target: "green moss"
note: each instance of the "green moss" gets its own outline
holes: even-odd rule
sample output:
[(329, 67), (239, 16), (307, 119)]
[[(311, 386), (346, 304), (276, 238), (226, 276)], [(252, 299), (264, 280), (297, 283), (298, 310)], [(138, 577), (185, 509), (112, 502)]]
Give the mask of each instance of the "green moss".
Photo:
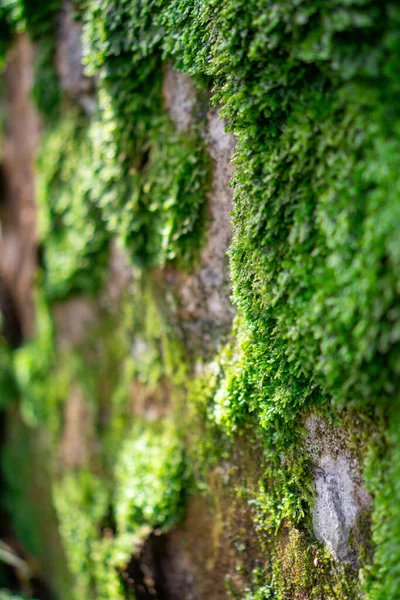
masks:
[(109, 493), (101, 480), (85, 470), (76, 474), (70, 473), (65, 475), (61, 483), (55, 486), (54, 497), (55, 504), (60, 521), (60, 531), (66, 551), (69, 568), (74, 576), (74, 595), (78, 598), (95, 598), (95, 583), (93, 561), (91, 554), (93, 541), (98, 538), (98, 528), (108, 509)]
[[(105, 598), (125, 598), (122, 582), (122, 570), (127, 566), (134, 548), (155, 528), (168, 529), (180, 517), (182, 505), (182, 479), (184, 467), (181, 443), (172, 424), (144, 423), (134, 429), (122, 444), (112, 478), (114, 485), (110, 488), (109, 483), (86, 470), (66, 473), (55, 487), (55, 502), (60, 520), (60, 529), (66, 549), (69, 566), (76, 579), (75, 597)], [(115, 531), (104, 525), (109, 519), (115, 519)]]
[(143, 265), (164, 265), (167, 261), (175, 260), (184, 265), (189, 265), (201, 242), (204, 225), (204, 212), (208, 183), (209, 161), (198, 129), (201, 119), (185, 134), (176, 132), (163, 110), (162, 85), (162, 71), (159, 45), (161, 30), (146, 4), (98, 3), (87, 2), (84, 35), (86, 52), (85, 57), (88, 75), (99, 74), (100, 119), (95, 131), (99, 149), (99, 164), (104, 166), (98, 174), (113, 190), (99, 201), (107, 214), (111, 227), (120, 234), (134, 262)]
[(41, 117), (47, 125), (51, 125), (59, 119), (61, 111), (61, 105), (62, 97), (58, 77), (55, 68), (55, 41), (53, 37), (49, 36), (42, 38), (36, 45), (36, 52), (34, 64), (35, 77), (33, 82), (32, 95), (35, 105), (39, 112)]
[(398, 545), (400, 521), (397, 509), (399, 498), (398, 472), (399, 468), (399, 412), (397, 407), (393, 407), (390, 414), (386, 436), (382, 439), (375, 439), (368, 458), (366, 469), (366, 479), (369, 490), (374, 498), (373, 526), (372, 524), (373, 536), (376, 547), (374, 563), (373, 567), (367, 566), (363, 572), (365, 597), (372, 600), (381, 600), (388, 598), (395, 598), (400, 584), (399, 559), (399, 549)]
[(16, 34), (27, 32), (36, 44), (37, 55), (35, 63), (35, 80), (33, 86), (33, 92), (37, 105), (45, 118), (53, 118), (58, 112), (60, 100), (60, 92), (54, 66), (56, 18), (61, 7), (61, 0), (54, 0), (44, 3), (37, 0), (3, 0), (0, 7), (0, 72), (6, 64), (7, 53)]
[[(90, 118), (67, 109), (62, 120), (50, 124), (39, 166), (45, 256), (44, 285), (47, 299), (67, 298), (72, 292), (96, 293), (105, 281), (108, 239), (114, 235), (122, 241), (132, 263), (145, 270), (175, 264), (191, 269), (203, 239), (210, 166), (201, 136), (204, 110), (197, 110), (192, 128), (184, 135), (175, 131), (162, 106), (162, 64), (167, 60), (203, 81), (212, 81), (213, 94), (236, 137), (233, 222), (234, 236), (230, 251), (233, 295), (238, 314), (231, 342), (223, 349), (203, 376), (190, 383), (191, 460), (197, 477), (206, 481), (205, 471), (227, 456), (234, 456), (235, 441), (240, 434), (262, 443), (263, 472), (256, 490), (237, 490), (256, 508), (256, 527), (269, 533), (271, 547), (278, 546), (284, 523), (289, 524), (288, 539), (276, 555), (269, 579), (246, 597), (358, 597), (356, 577), (331, 561), (308, 537), (312, 483), (303, 445), (302, 416), (312, 409), (328, 416), (350, 406), (371, 414), (378, 403), (390, 414), (396, 402), (400, 344), (398, 219), (399, 159), (398, 70), (400, 14), (395, 2), (371, 0), (298, 0), (158, 1), (143, 0), (82, 2), (86, 72), (97, 77), (97, 109)], [(117, 370), (108, 394), (101, 395), (93, 373), (84, 375), (85, 353), (72, 362), (81, 366), (63, 380), (85, 379), (88, 394), (100, 406), (111, 404), (115, 412), (102, 431), (109, 444), (125, 434), (130, 381), (138, 382), (150, 393), (173, 381), (172, 389), (187, 387), (191, 363), (184, 361), (170, 329), (160, 320), (153, 288), (142, 288), (124, 349), (133, 341), (133, 356)], [(138, 527), (159, 527), (177, 518), (183, 471), (180, 451), (167, 445), (163, 424), (132, 433), (118, 463), (115, 507), (118, 525), (133, 534)], [(393, 418), (388, 440), (389, 459), (377, 452), (367, 475), (375, 495), (374, 538), (378, 545), (375, 568), (364, 570), (366, 597), (395, 599), (399, 582), (396, 566), (398, 441)], [(39, 339), (16, 355), (17, 376), (23, 393), (23, 414), (32, 420), (58, 423), (60, 402), (42, 381), (56, 376), (48, 323), (39, 323)], [(97, 564), (100, 556), (114, 565), (114, 543), (99, 535), (101, 517), (85, 499), (85, 482), (73, 475), (65, 490), (81, 508), (82, 534), (75, 542), (88, 566), (80, 575), (85, 593), (98, 580), (98, 594), (120, 594), (114, 566), (109, 579)], [(67, 505), (59, 507), (65, 539), (72, 550), (74, 539)], [(40, 12), (22, 13), (36, 35)], [(120, 338), (107, 348), (108, 374), (118, 362), (110, 359)], [(95, 487), (111, 477), (110, 462)]]
[(51, 431), (56, 427), (58, 421), (54, 409), (56, 404), (57, 390), (51, 388), (51, 376), (54, 363), (54, 338), (53, 325), (48, 307), (42, 296), (38, 294), (36, 298), (37, 335), (14, 353), (13, 361), (16, 380), (21, 398), (21, 411), (25, 422), (32, 426), (43, 422)]
[(176, 426), (168, 422), (162, 425), (158, 424), (147, 424), (145, 428), (137, 428), (123, 443), (119, 460), (116, 466), (116, 492), (115, 513), (118, 530), (123, 533), (133, 531), (142, 525), (160, 528), (168, 528), (176, 521), (180, 514), (182, 503), (182, 484), (185, 472), (185, 467), (182, 454), (183, 448), (176, 431)]
[(3, 11), (8, 11), (10, 20), (16, 25), (17, 30), (21, 31), (27, 29), (34, 39), (38, 39), (53, 32), (54, 22), (54, 18), (61, 6), (61, 0), (51, 0), (45, 4), (37, 0), (4, 0), (2, 7)]
[(65, 118), (47, 134), (44, 141), (38, 166), (39, 178), (39, 203), (41, 211), (39, 217), (42, 242), (44, 246), (44, 287), (47, 297), (53, 300), (65, 298), (69, 293), (78, 292), (94, 293), (101, 287), (105, 278), (108, 255), (108, 242), (109, 236), (105, 230), (105, 224), (93, 197), (93, 150), (88, 139), (88, 128), (85, 118), (75, 112)]
[(305, 597), (312, 599), (327, 598), (327, 600), (342, 599), (352, 600), (361, 597), (359, 586), (351, 566), (344, 564), (336, 563), (330, 556), (327, 550), (322, 548), (300, 530), (294, 528), (289, 530), (287, 539), (283, 541), (277, 555), (272, 568), (272, 578), (273, 586), (276, 591), (276, 597), (282, 600), (291, 599), (296, 600)]

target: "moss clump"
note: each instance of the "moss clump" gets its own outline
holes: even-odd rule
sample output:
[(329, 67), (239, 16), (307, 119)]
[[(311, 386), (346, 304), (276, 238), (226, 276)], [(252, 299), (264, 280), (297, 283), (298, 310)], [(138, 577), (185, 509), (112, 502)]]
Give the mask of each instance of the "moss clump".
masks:
[(399, 412), (398, 407), (393, 407), (390, 414), (388, 428), (384, 439), (374, 441), (366, 467), (366, 479), (369, 491), (373, 494), (374, 502), (373, 523), (372, 528), (376, 545), (375, 561), (373, 567), (368, 566), (363, 570), (364, 590), (367, 598), (373, 600), (383, 600), (387, 598), (395, 598), (398, 593), (400, 582), (399, 559), (399, 547), (398, 543), (400, 528), (400, 520), (397, 508), (399, 500), (399, 464), (400, 455), (399, 420)]
[[(55, 503), (59, 515), (61, 531), (66, 548), (69, 566), (76, 579), (76, 597), (102, 598), (125, 598), (122, 582), (122, 573), (135, 549), (154, 528), (168, 529), (180, 517), (182, 505), (182, 483), (184, 468), (182, 446), (173, 424), (143, 423), (140, 427), (136, 427), (123, 443), (111, 479), (115, 487), (111, 488), (106, 481), (86, 470), (66, 473), (60, 482), (55, 487)], [(115, 519), (115, 530), (104, 524)]]
[(9, 19), (15, 26), (18, 31), (28, 30), (30, 35), (35, 39), (40, 39), (44, 36), (48, 35), (53, 32), (54, 24), (54, 20), (61, 7), (61, 0), (51, 0), (44, 4), (38, 0), (5, 0), (2, 4), (2, 11), (8, 15)]
[[(164, 112), (161, 91), (162, 73), (160, 64), (151, 57), (140, 60), (132, 53), (127, 55), (124, 61), (119, 56), (109, 56), (100, 70), (99, 97), (99, 119), (93, 123), (91, 135), (95, 152), (95, 172), (104, 189), (103, 193), (97, 193), (97, 201), (110, 231), (119, 236), (133, 263), (145, 267), (162, 266), (173, 260), (185, 267), (191, 266), (201, 245), (205, 222), (205, 208), (208, 186), (210, 160), (205, 151), (203, 142), (196, 127), (186, 133), (177, 133)], [(90, 56), (95, 55), (95, 49), (91, 48)]]
[(133, 262), (142, 266), (162, 266), (173, 259), (186, 268), (190, 266), (202, 241), (209, 174), (209, 162), (199, 130), (201, 115), (187, 133), (176, 132), (163, 108), (162, 87), (162, 70), (158, 26), (153, 24), (148, 7), (139, 5), (87, 2), (84, 11), (85, 62), (88, 74), (98, 77), (99, 116), (93, 131), (98, 176), (107, 192), (97, 197), (110, 229), (119, 235)]
[(51, 391), (51, 379), (54, 362), (54, 337), (53, 324), (48, 306), (39, 294), (36, 303), (37, 333), (35, 337), (15, 352), (13, 358), (13, 365), (19, 393), (21, 397), (21, 411), (25, 422), (32, 426), (40, 423), (52, 430), (55, 424), (55, 418), (56, 414), (54, 400), (56, 396), (56, 390)]
[(96, 191), (103, 191), (93, 186), (93, 149), (88, 138), (88, 125), (84, 116), (76, 112), (72, 112), (47, 133), (42, 145), (41, 156), (38, 164), (39, 178), (39, 196), (41, 236), (44, 247), (44, 279), (43, 284), (46, 295), (51, 300), (62, 299), (71, 293), (78, 292), (92, 294), (100, 289), (105, 279), (108, 254), (108, 243), (109, 237), (100, 211), (96, 204)]
[(36, 45), (37, 53), (35, 64), (35, 80), (33, 84), (33, 94), (37, 105), (46, 119), (53, 119), (59, 112), (61, 97), (57, 78), (54, 66), (56, 19), (62, 4), (61, 0), (54, 0), (44, 3), (37, 0), (4, 0), (0, 7), (0, 72), (5, 67), (8, 51), (16, 34), (27, 32), (32, 40)]
[(305, 597), (312, 599), (326, 598), (327, 600), (344, 599), (351, 600), (362, 597), (359, 584), (355, 578), (353, 568), (349, 565), (336, 563), (330, 556), (326, 549), (320, 547), (303, 532), (295, 528), (289, 528), (286, 539), (283, 537), (272, 567), (272, 586), (276, 593), (276, 597), (280, 600), (299, 600)]
[(94, 587), (95, 583), (92, 553), (92, 544), (99, 536), (98, 528), (108, 509), (109, 495), (102, 481), (97, 477), (86, 471), (82, 471), (78, 474), (70, 473), (66, 474), (61, 483), (55, 486), (54, 499), (56, 508), (60, 521), (60, 531), (66, 551), (69, 568), (74, 577), (74, 591), (77, 598), (96, 598)]
[(127, 532), (137, 529), (141, 524), (164, 529), (170, 527), (179, 517), (182, 506), (182, 486), (186, 469), (183, 460), (183, 449), (174, 425), (168, 422), (161, 425), (148, 425), (141, 431), (134, 431), (123, 443), (119, 460), (116, 466), (116, 493), (115, 514), (118, 531)]

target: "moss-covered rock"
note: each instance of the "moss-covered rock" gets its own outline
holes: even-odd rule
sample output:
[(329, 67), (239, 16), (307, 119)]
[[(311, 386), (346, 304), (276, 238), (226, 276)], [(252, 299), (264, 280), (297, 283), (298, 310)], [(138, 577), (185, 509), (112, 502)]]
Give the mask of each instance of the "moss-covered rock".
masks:
[[(53, 453), (50, 493), (54, 498), (77, 598), (128, 598), (141, 587), (171, 585), (181, 596), (253, 599), (356, 598), (396, 600), (400, 592), (397, 562), (398, 509), (396, 480), (400, 445), (396, 405), (399, 368), (399, 114), (399, 8), (392, 0), (227, 0), (223, 4), (212, 0), (85, 0), (75, 5), (54, 3), (43, 8), (27, 2), (7, 2), (0, 12), (0, 28), (5, 31), (2, 58), (14, 31), (28, 30), (38, 49), (35, 94), (45, 125), (37, 169), (41, 257), (36, 336), (6, 360), (6, 375), (13, 364), (24, 420), (47, 434)], [(82, 37), (85, 96), (67, 89), (56, 49), (74, 25)], [(123, 250), (129, 276), (110, 306), (110, 251), (117, 243)], [(193, 587), (193, 596), (159, 566), (157, 535), (163, 534), (167, 561), (187, 583), (189, 570), (208, 582)], [(60, 319), (78, 309), (77, 298), (90, 302), (90, 317), (77, 336), (60, 333)], [(214, 543), (209, 557), (216, 579), (199, 563), (195, 544), (207, 552), (192, 513), (193, 505)], [(65, 460), (74, 401), (88, 431), (76, 426), (74, 439), (85, 447), (78, 460)], [(143, 559), (152, 564), (153, 584), (144, 584), (135, 570)], [(203, 500), (190, 500), (185, 517), (183, 500), (203, 494)], [(171, 547), (186, 565), (180, 571)], [(232, 231), (227, 217), (232, 202)]]

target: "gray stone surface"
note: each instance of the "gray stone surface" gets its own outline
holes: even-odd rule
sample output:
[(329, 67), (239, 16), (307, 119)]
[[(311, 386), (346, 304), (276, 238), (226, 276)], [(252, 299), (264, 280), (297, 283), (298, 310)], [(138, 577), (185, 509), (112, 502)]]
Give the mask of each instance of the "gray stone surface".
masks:
[[(231, 328), (234, 312), (230, 298), (231, 290), (227, 252), (231, 241), (232, 229), (230, 214), (232, 207), (232, 192), (229, 185), (234, 169), (231, 160), (235, 146), (235, 138), (226, 129), (226, 123), (220, 116), (219, 108), (206, 107), (204, 112), (206, 119), (201, 133), (208, 151), (214, 162), (214, 166), (208, 199), (208, 228), (206, 234), (206, 241), (200, 253), (200, 263), (193, 273), (185, 274), (170, 270), (167, 273), (167, 285), (173, 290), (177, 300), (177, 307), (174, 311), (176, 319), (189, 345), (195, 347), (198, 353), (210, 354), (218, 348)], [(189, 131), (193, 124), (193, 111), (196, 104), (196, 91), (189, 76), (167, 66), (163, 89), (166, 108), (178, 131)]]
[(348, 541), (351, 529), (356, 525), (359, 510), (356, 503), (354, 485), (351, 476), (350, 466), (346, 458), (342, 456), (335, 458), (327, 455), (321, 458), (320, 467), (316, 469), (315, 485), (317, 494), (313, 514), (313, 527), (316, 538), (324, 543), (335, 558), (339, 560), (351, 560), (351, 552)]
[(166, 65), (164, 74), (163, 93), (165, 104), (169, 115), (178, 132), (184, 132), (188, 131), (192, 123), (192, 115), (196, 99), (196, 91), (192, 82), (189, 76), (173, 68), (170, 65)]
[(59, 14), (58, 23), (56, 54), (56, 68), (62, 90), (68, 95), (79, 102), (87, 113), (90, 114), (96, 109), (96, 103), (93, 94), (94, 88), (92, 79), (85, 76), (82, 61), (82, 24), (75, 19), (75, 11), (72, 0), (63, 0), (62, 8)]
[(356, 563), (357, 559), (357, 549), (350, 544), (351, 534), (357, 530), (360, 517), (363, 512), (369, 508), (370, 502), (369, 495), (363, 487), (360, 469), (357, 459), (353, 456), (349, 450), (345, 432), (339, 429), (327, 425), (320, 419), (313, 415), (306, 420), (306, 426), (308, 431), (307, 442), (307, 448), (314, 470), (316, 495), (313, 513), (313, 528), (315, 537), (325, 545), (336, 560)]

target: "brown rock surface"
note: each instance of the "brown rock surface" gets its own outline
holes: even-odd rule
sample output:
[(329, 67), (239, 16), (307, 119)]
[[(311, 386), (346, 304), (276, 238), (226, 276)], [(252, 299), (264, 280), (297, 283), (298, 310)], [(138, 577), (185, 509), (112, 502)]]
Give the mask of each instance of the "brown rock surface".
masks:
[(21, 322), (22, 331), (25, 336), (32, 336), (34, 329), (34, 310), (33, 285), (36, 267), (37, 244), (34, 172), (34, 166), (40, 134), (40, 122), (31, 98), (31, 92), (34, 76), (33, 68), (34, 50), (26, 35), (20, 35), (15, 42), (5, 74), (6, 97), (5, 104), (5, 117), (6, 125), (1, 156), (3, 176), (3, 194), (0, 213), (1, 230), (0, 241), (0, 271), (13, 296)]

